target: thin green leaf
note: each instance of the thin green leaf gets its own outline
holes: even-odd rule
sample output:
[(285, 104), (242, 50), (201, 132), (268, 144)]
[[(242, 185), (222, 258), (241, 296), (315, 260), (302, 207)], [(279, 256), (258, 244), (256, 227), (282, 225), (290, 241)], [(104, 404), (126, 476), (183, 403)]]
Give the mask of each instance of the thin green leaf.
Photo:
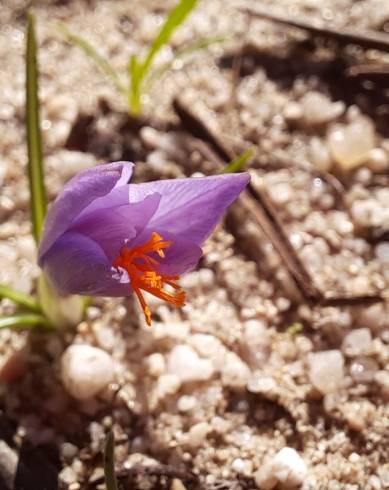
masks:
[(40, 312), (41, 310), (40, 306), (36, 298), (30, 295), (13, 289), (6, 285), (0, 284), (0, 298), (7, 298), (11, 300), (16, 303), (36, 312)]
[(53, 330), (51, 326), (45, 317), (41, 315), (35, 314), (19, 314), (21, 315), (16, 315), (4, 317), (0, 317), (0, 329), (8, 328), (15, 329), (20, 329), (24, 328), (33, 327), (40, 328), (46, 330)]
[(128, 94), (128, 106), (130, 111), (134, 113), (139, 113), (141, 108), (141, 96), (142, 70), (137, 56), (135, 54), (130, 57), (128, 68), (130, 82)]
[(37, 50), (35, 32), (35, 19), (32, 13), (28, 13), (27, 36), (26, 59), (26, 115), (28, 158), (28, 167), (30, 190), (30, 197), (33, 232), (36, 241), (39, 241), (47, 208), (47, 200), (44, 182), (42, 146), (42, 140), (40, 128), (39, 117), (38, 81)]
[(183, 23), (185, 19), (197, 4), (197, 0), (181, 0), (178, 4), (169, 14), (152, 44), (143, 63), (143, 69), (146, 74), (155, 56), (164, 45), (168, 43), (174, 31)]
[(206, 49), (210, 46), (214, 44), (225, 42), (228, 38), (224, 36), (212, 36), (210, 37), (205, 37), (188, 44), (177, 51), (169, 62), (163, 64), (151, 73), (148, 78), (146, 88), (145, 90), (149, 90), (152, 84), (158, 79), (167, 71), (171, 68), (174, 62), (178, 59), (183, 58), (192, 54), (199, 51)]
[(66, 36), (69, 41), (81, 48), (88, 57), (92, 59), (102, 72), (110, 78), (114, 84), (117, 90), (126, 98), (127, 93), (126, 86), (122, 82), (114, 69), (107, 59), (100, 54), (86, 39), (72, 32), (62, 23), (57, 23), (58, 27), (61, 32)]
[(168, 43), (174, 31), (183, 23), (185, 19), (196, 5), (198, 0), (181, 0), (174, 9), (170, 12), (160, 30), (151, 45), (143, 61), (139, 61), (135, 56), (132, 56), (129, 63), (129, 73), (131, 78), (129, 86), (129, 91), (128, 98), (130, 111), (135, 113), (140, 112), (141, 102), (142, 84), (151, 66), (153, 59), (161, 48)]
[(111, 430), (108, 434), (106, 439), (104, 451), (104, 470), (107, 490), (118, 490), (117, 482), (115, 473), (114, 452), (114, 444), (115, 444), (113, 431)]
[(252, 147), (245, 150), (228, 164), (224, 168), (220, 173), (230, 173), (239, 172), (246, 163), (246, 162), (252, 158), (255, 153), (255, 148)]

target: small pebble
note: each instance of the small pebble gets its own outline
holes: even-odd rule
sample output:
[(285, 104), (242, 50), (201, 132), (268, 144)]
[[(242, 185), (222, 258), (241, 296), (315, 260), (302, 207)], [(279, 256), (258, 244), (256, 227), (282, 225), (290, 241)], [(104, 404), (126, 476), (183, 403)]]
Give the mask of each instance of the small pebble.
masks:
[(285, 106), (283, 110), (283, 115), (286, 121), (292, 122), (297, 121), (302, 118), (303, 114), (303, 110), (302, 106), (298, 103), (293, 101), (289, 101)]
[(389, 242), (380, 242), (375, 248), (375, 254), (378, 261), (382, 263), (382, 265), (388, 266), (389, 264)]
[(389, 165), (389, 159), (386, 151), (381, 148), (374, 148), (368, 152), (366, 160), (366, 165), (371, 171), (376, 172), (383, 172), (388, 169)]
[(314, 387), (323, 394), (332, 393), (340, 389), (344, 383), (344, 359), (342, 353), (338, 350), (329, 350), (320, 352), (312, 353), (308, 356), (309, 370), (309, 378)]
[(370, 329), (366, 328), (360, 328), (352, 330), (344, 337), (341, 348), (342, 352), (346, 355), (352, 357), (361, 355), (369, 352), (371, 345), (372, 341), (372, 337)]
[(252, 393), (259, 393), (263, 394), (267, 398), (274, 398), (277, 394), (277, 384), (273, 377), (269, 376), (262, 376), (256, 372), (256, 375), (251, 378), (247, 384), (247, 390)]
[(68, 348), (63, 355), (61, 361), (61, 374), (64, 385), (68, 392), (75, 398), (82, 400), (86, 400), (94, 396), (108, 385), (113, 380), (114, 374), (114, 364), (112, 358), (103, 350), (84, 344), (73, 345)]
[(176, 478), (174, 479), (173, 480), (170, 489), (171, 490), (187, 490), (182, 481)]
[(307, 475), (308, 471), (307, 465), (295, 449), (289, 447), (285, 447), (279, 451), (272, 460), (263, 466), (254, 476), (257, 487), (264, 490), (269, 490), (273, 488), (278, 484), (281, 489), (285, 489), (297, 487), (303, 483)]
[(223, 385), (228, 386), (232, 388), (244, 388), (249, 380), (251, 373), (249, 368), (247, 364), (242, 361), (236, 354), (232, 352), (228, 352), (224, 359), (225, 363), (222, 372), (222, 381)]
[(65, 484), (69, 485), (76, 482), (77, 480), (77, 476), (74, 470), (70, 467), (65, 467), (59, 474), (58, 476), (60, 481)]
[(339, 117), (345, 111), (345, 106), (343, 102), (333, 102), (322, 93), (313, 91), (305, 94), (300, 101), (303, 111), (303, 117), (304, 121), (307, 126), (325, 124)]
[(374, 377), (374, 380), (380, 388), (381, 389), (381, 393), (385, 399), (389, 400), (389, 372), (387, 371), (382, 370), (377, 372)]
[(343, 170), (351, 170), (368, 159), (369, 153), (375, 146), (376, 140), (375, 130), (373, 124), (368, 118), (361, 116), (348, 125), (339, 125), (332, 129), (328, 136), (328, 144), (333, 157)]
[(196, 407), (197, 403), (197, 401), (196, 397), (188, 395), (182, 395), (177, 402), (177, 407), (180, 412), (188, 412), (192, 410)]
[(189, 346), (183, 344), (175, 346), (168, 356), (168, 371), (170, 374), (174, 374), (183, 382), (204, 381), (210, 379), (214, 373), (214, 368), (212, 362), (207, 359), (201, 359), (196, 352)]
[(350, 373), (353, 380), (359, 383), (369, 383), (373, 381), (376, 372), (378, 371), (379, 367), (376, 361), (368, 357), (356, 357), (352, 362), (350, 366)]
[(212, 431), (212, 427), (206, 422), (199, 422), (191, 427), (187, 435), (187, 444), (193, 447), (197, 447), (202, 446), (208, 434), (208, 433)]
[(154, 377), (158, 377), (165, 373), (166, 367), (166, 365), (164, 356), (160, 353), (154, 353), (150, 355), (149, 355), (146, 361), (148, 373), (152, 376)]

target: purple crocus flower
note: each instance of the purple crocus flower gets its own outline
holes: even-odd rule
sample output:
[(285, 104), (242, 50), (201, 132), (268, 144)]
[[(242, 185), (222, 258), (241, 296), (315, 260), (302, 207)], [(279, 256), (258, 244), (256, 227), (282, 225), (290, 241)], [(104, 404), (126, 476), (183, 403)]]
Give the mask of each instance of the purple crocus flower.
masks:
[(39, 264), (60, 293), (100, 296), (127, 296), (135, 292), (142, 306), (147, 323), (151, 325), (151, 313), (145, 301), (142, 290), (178, 306), (184, 305), (185, 294), (177, 283), (179, 276), (195, 267), (202, 254), (201, 245), (214, 228), (227, 206), (233, 202), (249, 181), (248, 173), (219, 175), (210, 177), (163, 180), (140, 184), (129, 184), (134, 164), (126, 162), (116, 162), (95, 167), (81, 172), (67, 183), (47, 214), (42, 240), (39, 249)]

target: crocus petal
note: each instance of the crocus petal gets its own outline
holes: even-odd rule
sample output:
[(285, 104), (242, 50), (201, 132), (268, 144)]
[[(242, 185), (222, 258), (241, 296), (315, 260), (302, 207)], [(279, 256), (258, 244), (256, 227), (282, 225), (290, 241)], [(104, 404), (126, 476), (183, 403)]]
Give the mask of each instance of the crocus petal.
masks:
[(159, 260), (158, 272), (165, 275), (181, 275), (193, 269), (199, 261), (202, 255), (202, 249), (188, 240), (181, 238), (174, 239), (166, 234), (163, 239), (172, 239), (173, 243), (172, 246), (164, 250), (165, 258)]
[(121, 282), (113, 277), (114, 271), (105, 254), (99, 245), (87, 236), (73, 232), (67, 232), (60, 237), (44, 257), (43, 269), (48, 276), (55, 287), (63, 294), (77, 294), (101, 296), (128, 296), (132, 291), (130, 285)]
[(108, 194), (119, 182), (123, 184), (123, 178), (127, 183), (131, 175), (133, 164), (125, 162), (118, 162), (110, 164), (97, 166), (83, 171), (73, 178), (65, 185), (64, 189), (50, 208), (46, 217), (44, 231), (39, 250), (39, 263), (41, 263), (42, 258), (54, 243), (69, 227), (77, 216), (91, 203), (97, 199)]
[(230, 174), (199, 178), (164, 180), (141, 184), (130, 184), (129, 196), (131, 202), (142, 200), (148, 195), (155, 192), (160, 193), (162, 197), (158, 209), (137, 241), (141, 242), (143, 239), (147, 239), (150, 232), (156, 231), (162, 235), (169, 234), (179, 237), (180, 236), (195, 244), (200, 245), (208, 237), (226, 209), (237, 197), (250, 180), (248, 172), (238, 174)]
[(157, 209), (161, 198), (160, 194), (155, 193), (148, 196), (142, 201), (134, 203), (98, 209), (79, 218), (75, 221), (70, 230), (86, 235), (97, 243), (104, 251), (109, 262), (112, 263), (119, 253), (125, 242), (133, 239), (145, 228)]

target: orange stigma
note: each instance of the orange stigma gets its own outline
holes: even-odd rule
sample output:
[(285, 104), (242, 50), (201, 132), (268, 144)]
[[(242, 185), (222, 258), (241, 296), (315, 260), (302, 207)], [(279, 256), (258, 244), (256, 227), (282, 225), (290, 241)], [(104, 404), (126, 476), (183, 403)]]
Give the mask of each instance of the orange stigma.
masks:
[[(156, 253), (163, 259), (165, 256), (164, 250), (172, 245), (172, 241), (164, 241), (163, 237), (154, 231), (147, 242), (132, 248), (123, 247), (119, 255), (113, 263), (113, 267), (125, 269), (130, 277), (131, 285), (138, 298), (144, 313), (147, 324), (151, 326), (151, 312), (145, 300), (141, 289), (159, 298), (178, 306), (183, 306), (185, 301), (185, 293), (177, 283), (179, 276), (174, 276), (164, 275), (157, 272), (159, 261), (148, 254)], [(169, 292), (164, 289), (165, 284), (176, 290)]]

